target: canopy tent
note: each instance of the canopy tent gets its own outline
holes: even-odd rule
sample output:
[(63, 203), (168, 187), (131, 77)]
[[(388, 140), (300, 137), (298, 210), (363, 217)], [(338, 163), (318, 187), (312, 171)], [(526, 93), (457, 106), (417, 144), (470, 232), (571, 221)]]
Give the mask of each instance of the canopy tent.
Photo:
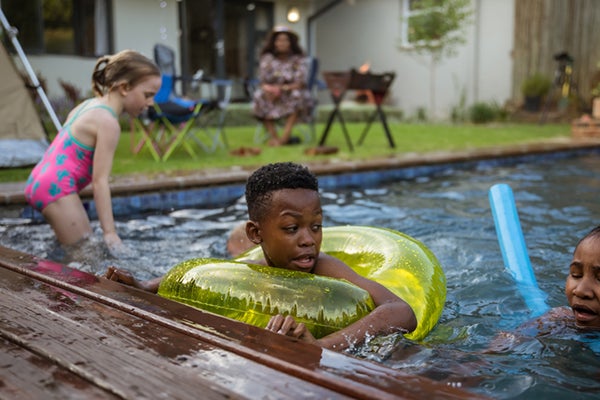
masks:
[(12, 59), (0, 41), (0, 167), (17, 167), (35, 164), (39, 161), (48, 145), (45, 133), (39, 116), (34, 105), (32, 97), (27, 88), (24, 80), (18, 72)]

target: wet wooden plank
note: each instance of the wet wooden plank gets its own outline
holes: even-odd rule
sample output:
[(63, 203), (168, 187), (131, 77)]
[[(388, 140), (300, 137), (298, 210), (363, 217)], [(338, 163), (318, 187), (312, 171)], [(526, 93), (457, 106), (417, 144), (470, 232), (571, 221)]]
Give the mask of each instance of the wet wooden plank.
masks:
[[(308, 387), (304, 382), (193, 338), (64, 290), (40, 283), (11, 271), (3, 270), (0, 282), (0, 289), (3, 293), (0, 308), (2, 319), (1, 336), (30, 352), (43, 357), (64, 370), (118, 397), (129, 398), (189, 398), (191, 393), (202, 393), (202, 398), (211, 399), (246, 397), (249, 392), (253, 392), (253, 397), (300, 398), (306, 395), (306, 389), (315, 394), (313, 398), (330, 397), (344, 397), (319, 387)], [(45, 375), (46, 371), (35, 369), (28, 374), (33, 376), (39, 372)], [(270, 379), (260, 385), (254, 385), (266, 376)], [(37, 377), (34, 381), (43, 381)]]
[[(193, 394), (202, 393), (203, 398), (241, 397), (312, 398), (406, 398), (441, 397), (449, 399), (481, 398), (470, 393), (420, 377), (410, 376), (383, 366), (303, 343), (251, 326), (198, 310), (157, 296), (0, 246), (0, 330), (4, 338), (30, 352), (38, 354), (111, 394), (126, 398), (155, 398), (159, 395), (171, 398), (191, 398)], [(41, 371), (30, 368), (22, 372), (41, 375)]]
[(83, 379), (64, 368), (43, 357), (29, 351), (5, 339), (0, 338), (0, 397), (6, 396), (11, 399), (32, 400), (47, 398), (78, 398), (82, 399), (91, 398), (118, 399), (119, 397), (108, 392)]

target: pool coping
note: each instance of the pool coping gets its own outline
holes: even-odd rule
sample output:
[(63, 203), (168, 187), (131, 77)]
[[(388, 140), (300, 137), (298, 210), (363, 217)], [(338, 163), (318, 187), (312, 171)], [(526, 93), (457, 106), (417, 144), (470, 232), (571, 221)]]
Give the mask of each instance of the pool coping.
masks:
[[(458, 169), (474, 168), (483, 165), (495, 166), (526, 162), (553, 157), (565, 157), (600, 152), (600, 139), (588, 139), (559, 138), (551, 140), (498, 147), (423, 153), (403, 153), (385, 158), (370, 160), (343, 160), (329, 159), (321, 162), (309, 160), (303, 162), (319, 177), (320, 187), (324, 189), (339, 187), (358, 187), (377, 184), (386, 181), (401, 179), (412, 179), (423, 176), (429, 176), (451, 168)], [(156, 211), (166, 209), (218, 205), (233, 201), (243, 195), (244, 185), (249, 175), (257, 167), (233, 167), (228, 169), (210, 169), (187, 172), (174, 176), (166, 174), (152, 175), (129, 175), (112, 177), (111, 184), (113, 207), (115, 216)], [(0, 184), (0, 205), (24, 208), (21, 217), (39, 219), (41, 216), (27, 205), (23, 193), (25, 182)], [(91, 189), (88, 185), (81, 193), (91, 218), (95, 218), (95, 210)]]

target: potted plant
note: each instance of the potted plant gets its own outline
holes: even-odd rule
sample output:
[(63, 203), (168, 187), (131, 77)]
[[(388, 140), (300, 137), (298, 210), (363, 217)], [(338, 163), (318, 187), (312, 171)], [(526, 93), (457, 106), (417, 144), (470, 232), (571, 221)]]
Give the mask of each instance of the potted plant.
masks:
[(536, 73), (526, 78), (521, 87), (525, 100), (525, 109), (529, 111), (540, 111), (541, 101), (544, 96), (548, 94), (552, 85), (552, 80), (545, 75), (540, 73)]

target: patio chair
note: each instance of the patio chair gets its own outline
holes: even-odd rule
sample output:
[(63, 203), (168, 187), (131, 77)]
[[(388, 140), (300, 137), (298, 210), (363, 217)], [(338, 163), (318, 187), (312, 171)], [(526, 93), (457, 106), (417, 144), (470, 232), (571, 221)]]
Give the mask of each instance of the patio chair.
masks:
[[(224, 108), (229, 104), (231, 81), (213, 81), (203, 77), (201, 71), (188, 79), (175, 74), (174, 62), (175, 58), (173, 50), (161, 44), (157, 44), (154, 49), (155, 60), (162, 73), (162, 84), (154, 99), (154, 105), (148, 109), (146, 114), (134, 119), (132, 125), (132, 152), (136, 154), (147, 148), (156, 161), (166, 161), (177, 149), (182, 148), (193, 157), (197, 157), (197, 146), (207, 152), (214, 151), (220, 145), (225, 146), (225, 141), (221, 139), (222, 127), (224, 120)], [(211, 92), (209, 97), (198, 99), (191, 99), (182, 97), (176, 94), (175, 86), (177, 81), (186, 81), (191, 82), (197, 87), (202, 84), (224, 88), (214, 91), (214, 93), (223, 93), (223, 97), (219, 97)], [(216, 132), (208, 127), (211, 119), (207, 116), (213, 112), (218, 115), (218, 124)]]
[[(192, 155), (192, 151), (191, 143), (195, 143), (199, 147), (208, 152), (212, 152), (220, 147), (224, 149), (229, 148), (224, 128), (226, 115), (231, 98), (233, 85), (233, 81), (228, 79), (215, 79), (204, 80), (200, 85), (204, 93), (208, 93), (208, 96), (202, 100), (203, 106), (200, 110), (200, 114), (195, 117), (195, 126), (180, 138), (185, 149)], [(167, 151), (164, 155), (168, 157), (171, 154)]]
[[(318, 58), (312, 57), (307, 57), (306, 61), (308, 64), (307, 87), (312, 96), (314, 104), (310, 112), (310, 117), (308, 123), (297, 123), (294, 128), (301, 131), (305, 143), (310, 143), (314, 141), (316, 137), (315, 125), (318, 114), (317, 103), (318, 105), (317, 95), (318, 91), (326, 88), (325, 83), (318, 79), (319, 66), (319, 62)], [(264, 127), (263, 123), (259, 121), (255, 130), (254, 139), (254, 143), (263, 143), (268, 139), (268, 135)], [(248, 97), (252, 100), (253, 93), (257, 90), (260, 83), (257, 78), (253, 78), (246, 81), (245, 87)], [(278, 125), (282, 121), (277, 121)]]

